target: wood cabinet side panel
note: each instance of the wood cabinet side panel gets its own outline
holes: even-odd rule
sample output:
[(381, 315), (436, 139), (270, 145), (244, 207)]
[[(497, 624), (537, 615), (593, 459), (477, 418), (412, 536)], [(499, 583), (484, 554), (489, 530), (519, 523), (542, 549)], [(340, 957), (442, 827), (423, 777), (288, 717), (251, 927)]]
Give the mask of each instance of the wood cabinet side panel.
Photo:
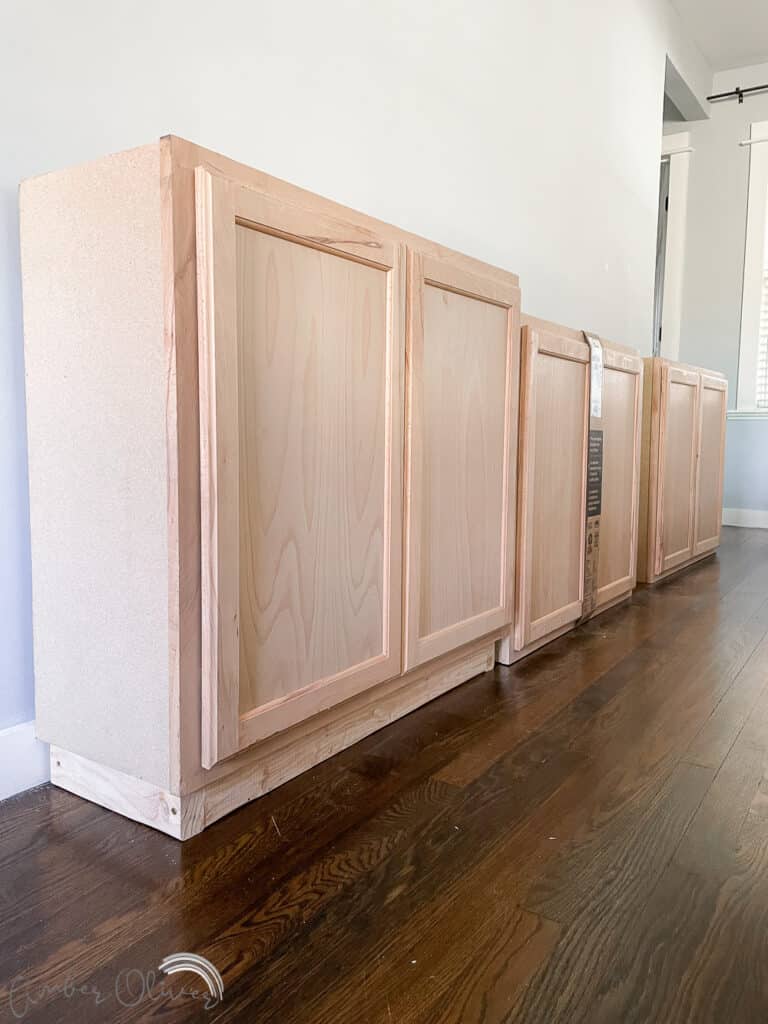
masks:
[(164, 345), (164, 289), (160, 146), (155, 144), (25, 182), (20, 191), (28, 436), (37, 730), (40, 738), (161, 787), (169, 786), (169, 547), (166, 413), (174, 366)]

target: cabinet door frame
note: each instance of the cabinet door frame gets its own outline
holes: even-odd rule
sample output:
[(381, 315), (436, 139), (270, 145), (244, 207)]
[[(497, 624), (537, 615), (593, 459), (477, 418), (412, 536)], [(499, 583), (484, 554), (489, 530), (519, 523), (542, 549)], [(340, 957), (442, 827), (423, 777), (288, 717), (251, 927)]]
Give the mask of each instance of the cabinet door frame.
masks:
[[(659, 377), (658, 453), (655, 500), (656, 504), (656, 533), (654, 543), (655, 556), (654, 563), (656, 576), (660, 575), (690, 560), (694, 555), (695, 534), (694, 529), (699, 435), (700, 375), (697, 371), (662, 362)], [(670, 387), (674, 382), (695, 388), (689, 490), (688, 529), (689, 545), (675, 552), (667, 553), (664, 548), (664, 516), (665, 508), (664, 477), (667, 455), (667, 431), (668, 403)]]
[[(724, 480), (724, 458), (727, 412), (727, 379), (702, 372), (700, 375), (698, 425), (698, 438), (696, 460), (696, 472), (694, 532), (694, 556), (713, 550), (719, 546), (722, 521), (722, 503)], [(699, 501), (701, 470), (701, 459), (703, 432), (703, 418), (704, 410), (703, 393), (706, 389), (722, 393), (721, 428), (717, 491), (720, 514), (718, 518), (718, 530), (715, 536), (697, 541), (699, 526)]]
[[(512, 622), (514, 613), (515, 534), (517, 419), (519, 368), (519, 339), (520, 289), (514, 281), (505, 282), (498, 274), (490, 278), (466, 269), (467, 258), (434, 257), (408, 247), (408, 322), (406, 348), (405, 546), (403, 667), (405, 671), (479, 638)], [(424, 336), (424, 290), (429, 285), (507, 309), (507, 330), (502, 510), (501, 564), (499, 568), (499, 601), (496, 607), (427, 635), (419, 636), (420, 596), (422, 487), (414, 468), (421, 465), (423, 454), (423, 411), (420, 396), (420, 382), (423, 376)]]
[[(195, 171), (200, 409), (202, 661), (202, 763), (207, 769), (258, 741), (305, 720), (377, 684), (399, 675), (401, 659), (402, 543), (402, 437), (405, 331), (405, 246), (353, 221), (346, 221), (312, 208), (268, 196), (198, 165)], [(236, 268), (236, 224), (246, 226), (381, 270), (387, 273), (387, 364), (385, 412), (386, 459), (382, 654), (240, 714), (239, 585), (239, 442)]]
[[(526, 324), (522, 330), (522, 352), (519, 461), (518, 470), (518, 523), (517, 548), (518, 569), (517, 588), (517, 612), (515, 632), (515, 649), (519, 650), (580, 618), (583, 611), (585, 576), (584, 557), (586, 538), (587, 453), (589, 429), (589, 348), (586, 342), (560, 335)], [(584, 415), (583, 419), (580, 539), (579, 548), (579, 599), (532, 621), (532, 590), (534, 550), (539, 542), (534, 521), (535, 440), (536, 393), (535, 368), (540, 353), (584, 365)]]
[(627, 576), (616, 580), (598, 589), (597, 596), (596, 609), (601, 607), (635, 588), (637, 580), (637, 551), (638, 547), (642, 433), (643, 393), (643, 362), (642, 357), (617, 350), (605, 345), (603, 349), (604, 366), (619, 372), (635, 375), (634, 439), (633, 458), (632, 514), (630, 532), (630, 571)]

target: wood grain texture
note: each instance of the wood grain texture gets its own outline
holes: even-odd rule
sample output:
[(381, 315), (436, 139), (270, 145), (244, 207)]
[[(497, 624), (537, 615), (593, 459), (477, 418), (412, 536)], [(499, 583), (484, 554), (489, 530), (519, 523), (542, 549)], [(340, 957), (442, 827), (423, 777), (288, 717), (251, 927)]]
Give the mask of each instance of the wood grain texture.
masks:
[(700, 554), (718, 546), (722, 521), (722, 502), (724, 479), (724, 460), (727, 402), (727, 382), (719, 378), (701, 374), (699, 421), (699, 442), (697, 468), (694, 554)]
[(618, 357), (607, 346), (603, 351), (605, 360), (602, 402), (603, 456), (602, 506), (601, 520), (597, 604), (601, 606), (634, 589), (636, 578), (642, 401), (642, 360), (638, 357)]
[(522, 332), (523, 366), (522, 372), (519, 501), (517, 613), (515, 645), (518, 650), (580, 617), (583, 594), (583, 570), (588, 400), (588, 345), (581, 339), (526, 323)]
[(240, 628), (239, 578), (240, 560), (238, 541), (240, 535), (239, 394), (238, 336), (232, 319), (236, 303), (235, 211), (233, 184), (199, 169), (195, 173), (197, 251), (200, 408), (200, 494), (201, 508), (200, 535), (202, 594), (202, 763), (207, 768), (237, 752), (239, 747), (238, 706), (240, 683), (240, 657), (238, 639)]
[(336, 221), (319, 212), (273, 200), (198, 168), (198, 291), (200, 310), (201, 451), (203, 564), (203, 763), (208, 767), (261, 739), (288, 728), (396, 674), (400, 671), (402, 483), (401, 470), (404, 306), (402, 249), (358, 226)]
[[(522, 335), (521, 414), (517, 548), (518, 560), (515, 636), (503, 637), (498, 652), (500, 662), (509, 665), (561, 635), (583, 615), (586, 461), (589, 420), (589, 347), (582, 332), (524, 315)], [(640, 480), (642, 359), (632, 350), (609, 342), (603, 344), (603, 508), (596, 613), (627, 597), (635, 585)]]
[[(166, 258), (166, 335), (169, 364), (173, 372), (169, 380), (170, 395), (176, 399), (168, 411), (169, 469), (173, 486), (169, 492), (168, 518), (172, 554), (176, 553), (169, 586), (171, 594), (171, 658), (178, 699), (171, 701), (172, 772), (180, 792), (187, 793), (225, 777), (234, 768), (245, 768), (253, 762), (249, 751), (205, 770), (202, 765), (201, 733), (202, 701), (201, 663), (200, 496), (198, 339), (197, 250), (195, 236), (195, 171), (202, 166), (214, 176), (242, 183), (246, 187), (249, 209), (244, 212), (243, 221), (263, 224), (268, 218), (261, 200), (274, 200), (344, 224), (344, 241), (358, 244), (350, 253), (363, 261), (382, 264), (404, 241), (428, 256), (443, 260), (504, 290), (517, 281), (516, 276), (374, 219), (171, 135), (160, 143), (167, 153), (166, 234), (171, 243)], [(321, 250), (333, 232), (312, 229), (305, 241)], [(274, 221), (269, 220), (270, 230), (275, 231)], [(391, 557), (398, 555), (393, 544)]]
[(544, 354), (538, 361), (535, 385), (537, 391), (535, 425), (536, 443), (536, 474), (533, 486), (533, 515), (539, 534), (533, 541), (534, 577), (531, 599), (531, 640), (538, 629), (542, 629), (541, 620), (551, 621), (552, 614), (582, 601), (581, 561), (583, 549), (584, 467), (584, 421), (586, 405), (585, 368), (581, 363)]
[(413, 251), (409, 252), (408, 406), (406, 444), (406, 542), (405, 667), (412, 667), (511, 622), (513, 613), (515, 466), (519, 358), (518, 335), (519, 291), (512, 278), (503, 288), (498, 282), (467, 273), (461, 266)]
[(52, 745), (50, 752), (51, 780), (53, 784), (94, 802), (104, 807), (179, 839), (183, 837), (182, 828), (181, 799), (165, 790)]
[(380, 655), (386, 650), (387, 587), (385, 554), (387, 530), (387, 272), (244, 227), (237, 227), (238, 306), (238, 379), (240, 387), (240, 659), (239, 703), (241, 715)]
[[(283, 1021), (290, 1024), (373, 1022), (592, 1022), (751, 1024), (765, 1012), (768, 845), (764, 776), (768, 743), (765, 660), (768, 625), (768, 540), (763, 531), (725, 528), (719, 554), (582, 626), (511, 669), (495, 668), (219, 822), (185, 845), (49, 786), (0, 804), (3, 928), (0, 934), (0, 1008), (11, 1019), (9, 995), (36, 997), (26, 1018), (37, 1024), (126, 1024), (141, 1020)], [(185, 948), (210, 957), (224, 975), (225, 1001), (208, 1012), (181, 989), (193, 979), (150, 977), (149, 995), (138, 1008), (115, 1000), (115, 980), (126, 964), (150, 975), (164, 952)], [(65, 981), (105, 993), (105, 1002), (60, 991)], [(707, 749), (707, 765), (688, 763), (696, 742)]]
[(722, 499), (725, 417), (727, 383), (722, 374), (658, 358), (645, 360), (645, 371), (639, 536), (638, 541), (638, 578), (645, 582), (654, 582), (711, 553), (718, 546)]
[(664, 498), (661, 513), (661, 550), (658, 571), (662, 572), (690, 559), (694, 553), (694, 500), (696, 476), (696, 456), (698, 429), (698, 375), (668, 367), (662, 373), (662, 451), (661, 490)]

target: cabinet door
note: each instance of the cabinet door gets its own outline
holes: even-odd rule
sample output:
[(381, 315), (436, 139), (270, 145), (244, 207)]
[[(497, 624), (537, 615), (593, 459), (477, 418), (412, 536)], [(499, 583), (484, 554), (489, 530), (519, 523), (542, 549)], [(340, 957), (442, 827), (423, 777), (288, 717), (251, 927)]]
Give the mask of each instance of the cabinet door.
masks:
[(408, 409), (406, 464), (406, 563), (405, 668), (411, 668), (513, 621), (515, 469), (519, 336), (519, 291), (515, 281), (498, 274), (492, 278), (473, 273), (446, 258), (437, 259), (409, 250)]
[(525, 325), (522, 332), (521, 432), (519, 477), (518, 580), (518, 611), (514, 643), (517, 650), (576, 620), (582, 615), (584, 588), (585, 512), (589, 400), (589, 347), (582, 341)]
[(698, 431), (699, 376), (697, 372), (663, 363), (660, 376), (659, 469), (659, 484), (657, 496), (657, 534), (656, 573), (662, 573), (690, 559), (694, 552), (694, 497), (696, 477), (696, 458)]
[(727, 400), (727, 382), (719, 377), (701, 374), (698, 461), (697, 474), (694, 554), (702, 554), (719, 546), (722, 518), (723, 469)]
[(200, 384), (202, 524), (203, 762), (207, 768), (256, 741), (291, 726), (401, 671), (402, 404), (404, 348), (404, 249), (355, 224), (274, 199), (198, 168), (196, 173)]
[(603, 351), (604, 361), (602, 403), (603, 455), (602, 504), (598, 566), (597, 607), (603, 605), (632, 590), (635, 586), (637, 546), (642, 402), (642, 358), (607, 347)]

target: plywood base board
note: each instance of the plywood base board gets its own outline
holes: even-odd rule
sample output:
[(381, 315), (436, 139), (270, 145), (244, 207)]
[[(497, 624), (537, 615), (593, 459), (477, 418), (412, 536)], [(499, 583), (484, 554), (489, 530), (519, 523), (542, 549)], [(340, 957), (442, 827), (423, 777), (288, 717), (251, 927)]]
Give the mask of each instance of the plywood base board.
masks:
[(183, 838), (181, 798), (164, 790), (153, 784), (52, 745), (50, 751), (51, 783), (140, 823), (148, 825), (177, 838)]
[[(578, 623), (572, 622), (530, 644), (518, 651), (514, 651), (511, 635), (501, 638), (496, 645), (496, 662), (508, 666), (514, 664), (548, 644), (563, 636), (574, 629)], [(632, 595), (629, 591), (598, 607), (586, 621), (591, 621), (613, 608), (629, 600)]]
[(642, 582), (646, 585), (651, 586), (678, 574), (688, 569), (697, 563), (705, 559), (713, 557), (717, 552), (717, 548), (701, 554), (678, 566), (676, 566), (657, 576), (649, 580), (637, 581)]
[(574, 621), (550, 633), (527, 645), (522, 650), (515, 650), (511, 638), (504, 638), (498, 642), (497, 647), (496, 659), (498, 663), (508, 666), (512, 665), (574, 629), (576, 623)]
[(256, 747), (232, 761), (232, 771), (191, 793), (180, 796), (57, 747), (51, 747), (51, 782), (111, 810), (180, 839), (190, 838), (218, 819), (246, 803), (274, 789), (367, 736), (471, 678), (493, 668), (495, 634), (375, 688), (366, 704), (351, 702), (285, 733), (280, 746)]

